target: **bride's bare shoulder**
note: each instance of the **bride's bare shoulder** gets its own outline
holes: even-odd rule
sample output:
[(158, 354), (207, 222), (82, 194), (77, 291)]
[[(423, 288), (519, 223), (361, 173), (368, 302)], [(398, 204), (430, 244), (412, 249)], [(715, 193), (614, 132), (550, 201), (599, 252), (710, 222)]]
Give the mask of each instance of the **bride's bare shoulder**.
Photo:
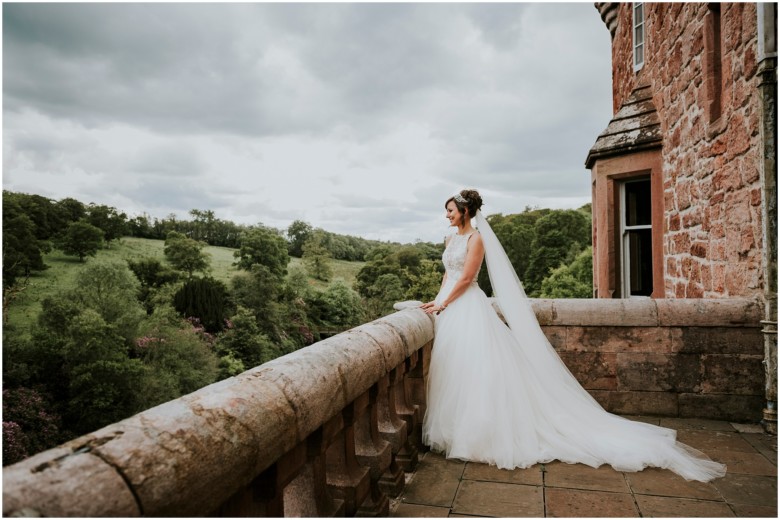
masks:
[(468, 241), (469, 248), (473, 245), (484, 248), (483, 247), (483, 241), (481, 235), (478, 230), (476, 230), (469, 236)]

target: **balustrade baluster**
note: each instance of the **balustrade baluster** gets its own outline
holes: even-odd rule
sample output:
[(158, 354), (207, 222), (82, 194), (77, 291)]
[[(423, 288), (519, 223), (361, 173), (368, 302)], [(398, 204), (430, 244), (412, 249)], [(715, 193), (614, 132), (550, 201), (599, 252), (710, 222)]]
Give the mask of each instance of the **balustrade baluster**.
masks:
[(356, 457), (355, 450), (354, 420), (356, 415), (355, 402), (352, 402), (339, 414), (328, 422), (323, 428), (323, 439), (327, 443), (328, 439), (332, 439), (326, 450), (326, 478), (328, 486), (335, 497), (344, 500), (345, 514), (349, 516), (354, 516), (358, 508), (369, 494), (370, 488), (369, 469), (359, 465)]
[(394, 410), (394, 392), (390, 392), (390, 379), (388, 374), (379, 380), (376, 386), (377, 390), (377, 427), (380, 438), (389, 443), (391, 448), (391, 460), (390, 465), (380, 479), (379, 484), (383, 491), (393, 497), (397, 496), (402, 492), (404, 485), (404, 471), (398, 463), (396, 457), (406, 441), (406, 423), (397, 416)]
[(377, 400), (378, 388), (375, 384), (371, 389), (356, 400), (356, 409), (361, 409), (365, 411), (359, 414), (355, 422), (355, 446), (357, 459), (360, 464), (369, 468), (370, 480), (370, 494), (358, 511), (358, 516), (386, 516), (389, 512), (389, 501), (379, 482), (383, 475), (390, 467), (392, 460), (392, 452), (391, 445), (380, 437), (378, 426), (378, 419)]
[(390, 389), (389, 393), (392, 397), (393, 410), (406, 424), (406, 433), (404, 443), (396, 455), (396, 459), (403, 469), (407, 472), (413, 472), (417, 466), (418, 460), (418, 450), (419, 438), (415, 439), (414, 435), (417, 419), (417, 409), (408, 405), (407, 397), (406, 386), (405, 381), (409, 358), (405, 362), (401, 364), (392, 371), (390, 375)]

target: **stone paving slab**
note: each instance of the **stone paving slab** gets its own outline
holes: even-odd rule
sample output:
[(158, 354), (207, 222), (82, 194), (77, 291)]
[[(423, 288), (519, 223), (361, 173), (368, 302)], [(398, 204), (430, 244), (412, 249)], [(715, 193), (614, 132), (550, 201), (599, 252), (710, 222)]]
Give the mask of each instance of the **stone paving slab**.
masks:
[(448, 517), (450, 514), (450, 507), (440, 507), (417, 504), (405, 503), (402, 502), (398, 504), (393, 516), (402, 517)]
[(544, 515), (544, 495), (541, 486), (530, 486), (526, 485), (464, 480), (459, 489), (452, 508), (453, 513), (477, 515), (495, 517), (540, 517)]
[(541, 465), (536, 465), (530, 468), (509, 470), (500, 469), (495, 466), (480, 463), (468, 462), (462, 479), (510, 483), (511, 484), (522, 484), (540, 486), (544, 484), (543, 477), (544, 473)]
[(461, 461), (445, 459), (442, 455), (427, 451), (423, 456), (417, 470), (412, 478), (406, 486), (402, 495), (402, 502), (436, 506), (450, 508), (455, 497), (466, 463)]
[(678, 430), (677, 440), (683, 443), (709, 454), (711, 452), (721, 450), (748, 452), (754, 452), (755, 448), (748, 442), (738, 432), (731, 432), (700, 430)]
[(407, 476), (407, 486), (400, 498), (391, 502), (391, 517), (439, 517), (443, 516), (478, 517), (637, 517), (777, 517), (777, 437), (762, 433), (753, 426), (701, 419), (687, 419), (634, 416), (628, 418), (673, 428), (678, 431), (678, 438), (728, 466), (727, 476), (709, 483), (687, 481), (668, 470), (650, 468), (634, 473), (617, 472), (608, 466), (593, 468), (580, 464), (570, 465), (559, 462), (539, 464), (527, 469), (503, 470), (485, 464), (445, 459), (442, 455), (429, 452), (423, 454), (417, 472)]
[(763, 476), (732, 474), (728, 474), (721, 479), (717, 479), (713, 484), (722, 495), (727, 502), (734, 504), (777, 507), (777, 482), (776, 478)]
[(643, 517), (733, 517), (736, 516), (726, 502), (699, 500), (683, 498), (640, 495), (636, 495), (636, 499), (640, 512)]
[(546, 517), (638, 517), (639, 515), (632, 496), (627, 493), (613, 493), (597, 491), (587, 491), (559, 488), (545, 488), (545, 495)]
[(740, 504), (736, 504), (731, 506), (737, 517), (750, 517), (773, 518), (777, 518), (777, 507), (744, 505)]
[(766, 434), (742, 434), (742, 437), (757, 451), (767, 458), (772, 464), (777, 465), (777, 438), (778, 437)]
[(700, 430), (719, 431), (732, 432), (737, 431), (731, 422), (716, 420), (692, 418), (660, 418), (659, 425), (665, 427), (677, 430), (685, 429), (686, 430)]
[(629, 493), (630, 490), (623, 475), (607, 465), (595, 468), (582, 464), (568, 464), (560, 462), (545, 463), (544, 485), (548, 487), (557, 487), (615, 492), (620, 493)]
[(635, 494), (649, 495), (710, 500), (717, 500), (722, 499), (718, 490), (712, 483), (689, 481), (670, 471), (656, 468), (647, 468), (641, 472), (625, 473), (631, 490)]
[(769, 461), (766, 457), (759, 453), (750, 453), (724, 450), (710, 453), (712, 459), (727, 465), (727, 472), (730, 474), (744, 474), (768, 476), (777, 476), (777, 467)]

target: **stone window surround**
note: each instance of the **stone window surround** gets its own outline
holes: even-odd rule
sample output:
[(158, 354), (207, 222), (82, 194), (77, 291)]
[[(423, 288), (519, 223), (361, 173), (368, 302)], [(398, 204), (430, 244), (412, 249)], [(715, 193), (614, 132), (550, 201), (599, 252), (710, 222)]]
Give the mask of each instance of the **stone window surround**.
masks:
[(621, 270), (620, 245), (619, 184), (624, 181), (641, 177), (650, 177), (651, 185), (653, 242), (653, 287), (652, 298), (664, 298), (663, 225), (664, 208), (663, 203), (663, 181), (661, 148), (654, 149), (601, 159), (593, 167), (592, 176), (594, 199), (594, 228), (601, 231), (594, 238), (594, 296), (598, 298), (612, 298), (622, 295), (620, 276)]

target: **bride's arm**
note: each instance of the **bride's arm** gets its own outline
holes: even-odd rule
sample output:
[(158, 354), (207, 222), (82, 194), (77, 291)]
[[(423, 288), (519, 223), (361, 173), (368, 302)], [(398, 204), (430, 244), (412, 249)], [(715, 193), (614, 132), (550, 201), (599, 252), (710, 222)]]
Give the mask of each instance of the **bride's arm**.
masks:
[[(422, 304), (420, 307), (423, 309), (427, 309), (431, 308), (435, 306), (435, 301), (430, 301), (430, 302)], [(447, 278), (447, 273), (445, 272), (441, 283), (440, 290), (443, 288), (446, 282)], [(447, 247), (452, 236), (445, 238), (445, 249)]]
[(477, 274), (484, 258), (484, 247), (481, 236), (477, 233), (473, 233), (469, 239), (467, 253), (462, 276), (458, 280), (447, 298), (442, 304), (442, 310), (464, 293), (471, 283)]
[[(425, 303), (420, 306), (421, 308), (426, 309), (430, 308), (434, 306), (435, 306), (435, 301), (430, 301), (432, 302)], [(447, 274), (446, 271), (443, 277), (440, 289), (443, 288), (446, 282), (447, 278)]]

